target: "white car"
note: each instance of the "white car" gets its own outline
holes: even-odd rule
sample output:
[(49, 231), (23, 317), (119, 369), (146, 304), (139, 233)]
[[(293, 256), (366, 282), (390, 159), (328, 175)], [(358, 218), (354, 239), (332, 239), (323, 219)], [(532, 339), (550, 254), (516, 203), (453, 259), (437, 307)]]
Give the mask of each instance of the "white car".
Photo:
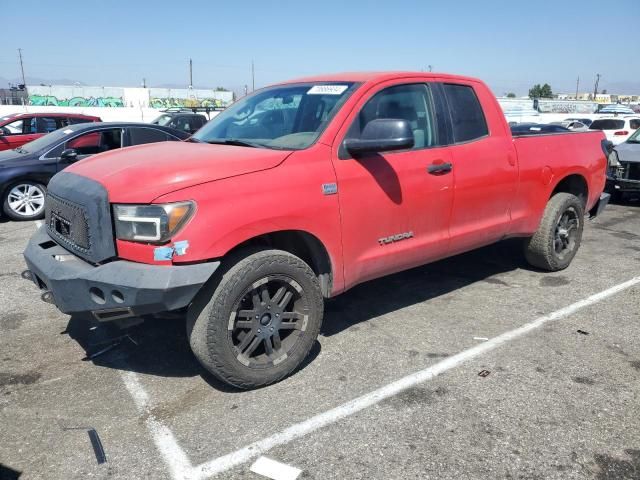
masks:
[(573, 131), (586, 131), (590, 128), (582, 122), (575, 120), (567, 120), (563, 121), (551, 122), (552, 125), (558, 125), (566, 128)]
[(593, 121), (589, 128), (593, 130), (602, 130), (605, 134), (606, 138), (616, 145), (623, 143), (640, 127), (640, 116), (634, 115), (620, 115), (616, 116), (608, 116), (599, 118)]

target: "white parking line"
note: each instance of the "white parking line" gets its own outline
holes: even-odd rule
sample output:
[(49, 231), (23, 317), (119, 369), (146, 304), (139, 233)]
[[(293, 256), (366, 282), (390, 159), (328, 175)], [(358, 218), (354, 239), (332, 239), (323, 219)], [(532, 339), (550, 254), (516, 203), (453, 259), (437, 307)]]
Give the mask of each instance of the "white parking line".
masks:
[(330, 410), (293, 425), (282, 431), (253, 443), (228, 454), (193, 467), (185, 452), (178, 444), (170, 430), (152, 417), (149, 413), (148, 404), (148, 395), (134, 372), (122, 372), (122, 377), (140, 412), (147, 415), (146, 424), (174, 480), (202, 480), (219, 474), (257, 457), (277, 446), (285, 444), (332, 424), (410, 388), (427, 381), (478, 356), (487, 353), (508, 342), (525, 335), (549, 322), (562, 319), (636, 285), (640, 284), (640, 275), (632, 279), (590, 296), (568, 306), (536, 319), (520, 327), (502, 334), (452, 356), (425, 369), (407, 376)]

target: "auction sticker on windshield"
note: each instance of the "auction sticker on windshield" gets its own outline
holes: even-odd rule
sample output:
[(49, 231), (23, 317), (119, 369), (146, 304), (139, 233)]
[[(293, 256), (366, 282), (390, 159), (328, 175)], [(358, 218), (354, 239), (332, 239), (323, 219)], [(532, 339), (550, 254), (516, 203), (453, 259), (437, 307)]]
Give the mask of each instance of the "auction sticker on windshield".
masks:
[(343, 93), (348, 87), (347, 85), (315, 85), (307, 91), (307, 94), (312, 95), (312, 94), (321, 95), (339, 95)]

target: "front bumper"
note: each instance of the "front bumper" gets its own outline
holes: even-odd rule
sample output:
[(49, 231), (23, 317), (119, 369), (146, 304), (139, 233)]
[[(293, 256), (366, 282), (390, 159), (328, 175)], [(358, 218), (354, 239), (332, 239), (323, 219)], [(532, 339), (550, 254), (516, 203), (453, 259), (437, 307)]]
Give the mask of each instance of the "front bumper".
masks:
[(617, 192), (640, 192), (640, 180), (623, 179), (616, 177), (612, 177), (608, 176), (607, 178), (605, 190), (610, 193)]
[(133, 316), (164, 312), (188, 306), (202, 286), (212, 275), (219, 266), (221, 262), (212, 262), (181, 266), (166, 266), (143, 264), (123, 260), (119, 260), (96, 266), (86, 262), (52, 241), (42, 226), (30, 240), (24, 253), (29, 272), (29, 276), (44, 293), (42, 298), (53, 303), (64, 313), (70, 314), (90, 311), (98, 320), (114, 320)]

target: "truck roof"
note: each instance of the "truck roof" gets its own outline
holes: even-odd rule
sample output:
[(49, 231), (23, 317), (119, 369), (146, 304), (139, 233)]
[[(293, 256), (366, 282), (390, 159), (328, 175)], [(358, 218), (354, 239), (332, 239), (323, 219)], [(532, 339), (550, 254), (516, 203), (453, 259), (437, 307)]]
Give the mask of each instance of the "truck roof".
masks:
[(312, 76), (299, 78), (277, 83), (280, 84), (303, 83), (316, 82), (337, 82), (341, 81), (352, 82), (377, 82), (405, 77), (420, 77), (472, 81), (476, 82), (481, 81), (476, 78), (443, 73), (427, 72), (403, 71), (384, 71), (382, 72), (346, 72)]

